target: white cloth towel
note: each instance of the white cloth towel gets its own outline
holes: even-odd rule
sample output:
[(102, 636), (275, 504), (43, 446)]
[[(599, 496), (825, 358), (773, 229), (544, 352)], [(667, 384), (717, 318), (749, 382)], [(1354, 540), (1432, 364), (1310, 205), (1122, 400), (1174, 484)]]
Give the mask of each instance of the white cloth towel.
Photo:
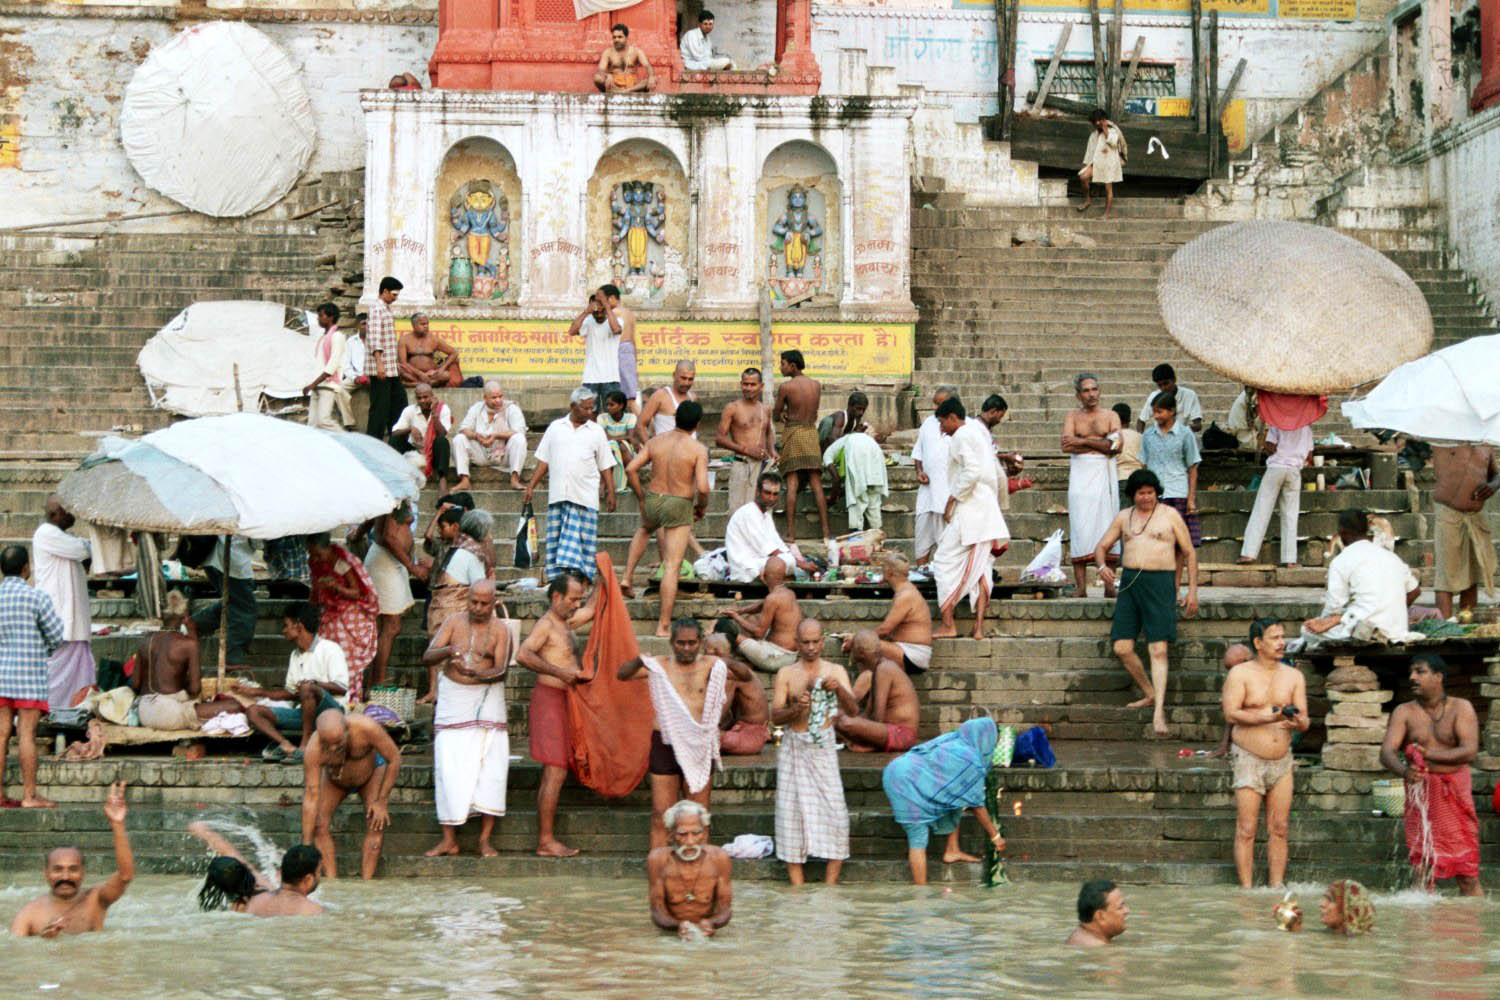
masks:
[(719, 724), (726, 696), (724, 680), (728, 669), (722, 660), (716, 659), (710, 670), (701, 718), (694, 719), (660, 663), (653, 658), (642, 656), (642, 662), (646, 666), (649, 690), (662, 742), (672, 748), (689, 791), (695, 793), (708, 785), (715, 767), (721, 766)]

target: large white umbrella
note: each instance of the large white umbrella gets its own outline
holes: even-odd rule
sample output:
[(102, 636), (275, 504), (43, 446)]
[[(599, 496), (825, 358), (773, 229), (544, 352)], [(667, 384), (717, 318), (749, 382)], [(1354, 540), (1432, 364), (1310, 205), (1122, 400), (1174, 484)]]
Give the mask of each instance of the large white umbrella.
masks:
[(1344, 415), (1357, 428), (1393, 429), (1428, 441), (1461, 443), (1480, 442), (1500, 445), (1500, 334), (1468, 339), (1393, 369), (1367, 396), (1340, 404)]
[(266, 35), (243, 23), (211, 22), (191, 26), (151, 52), (126, 87), (120, 118), (121, 141), (130, 163), (150, 187), (191, 209), (216, 217), (239, 217), (265, 210), (289, 192), (311, 158), (316, 132), (311, 101), (288, 57)]

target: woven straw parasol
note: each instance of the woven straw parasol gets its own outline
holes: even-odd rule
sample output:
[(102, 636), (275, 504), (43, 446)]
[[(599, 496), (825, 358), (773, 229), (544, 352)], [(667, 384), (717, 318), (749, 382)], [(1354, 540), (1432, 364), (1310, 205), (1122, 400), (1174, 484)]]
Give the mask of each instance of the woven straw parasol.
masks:
[(1427, 353), (1433, 337), (1433, 322), (1421, 290), (1401, 268), (1365, 244), (1324, 227), (1292, 222), (1257, 221), (1237, 223), (1212, 230), (1184, 245), (1171, 257), (1157, 285), (1158, 304), (1169, 333), (1189, 355), (1222, 375), (1252, 386), (1284, 393), (1317, 394), (1338, 391), (1379, 378), (1401, 364)]

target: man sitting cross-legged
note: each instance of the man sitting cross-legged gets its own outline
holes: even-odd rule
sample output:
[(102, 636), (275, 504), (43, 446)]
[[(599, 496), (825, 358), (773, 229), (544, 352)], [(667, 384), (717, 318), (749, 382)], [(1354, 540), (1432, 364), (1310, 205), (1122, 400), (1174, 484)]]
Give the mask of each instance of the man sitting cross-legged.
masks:
[(884, 656), (881, 643), (873, 630), (862, 630), (853, 636), (850, 649), (851, 663), (859, 672), (853, 684), (853, 694), (859, 705), (859, 715), (837, 715), (834, 728), (853, 752), (903, 752), (916, 744), (919, 719), (919, 700), (914, 686), (904, 670), (894, 661)]
[[(337, 643), (316, 636), (321, 610), (308, 602), (291, 602), (284, 612), (282, 633), (295, 647), (290, 656), (283, 689), (264, 689), (244, 683), (235, 683), (235, 693), (263, 700), (245, 709), (249, 724), (273, 740), (261, 755), (268, 762), (301, 763), (319, 713), (331, 709), (342, 713), (346, 706), (346, 691), (349, 675), (346, 657)], [(283, 734), (283, 730), (300, 730), (300, 739), (295, 747)]]
[(804, 617), (795, 595), (786, 584), (787, 570), (784, 562), (776, 557), (766, 560), (761, 576), (769, 591), (762, 601), (739, 608), (728, 608), (722, 613), (741, 630), (736, 643), (739, 653), (756, 668), (771, 673), (796, 661), (796, 631)]

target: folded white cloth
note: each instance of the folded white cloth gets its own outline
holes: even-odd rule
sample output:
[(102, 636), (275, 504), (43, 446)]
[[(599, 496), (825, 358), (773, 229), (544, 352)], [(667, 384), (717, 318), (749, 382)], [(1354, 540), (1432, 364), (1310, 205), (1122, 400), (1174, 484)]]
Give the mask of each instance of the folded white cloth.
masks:
[(203, 723), (200, 731), (206, 735), (226, 735), (236, 737), (242, 737), (250, 734), (252, 730), (244, 713), (221, 712)]
[(724, 845), (723, 849), (731, 858), (740, 859), (758, 859), (770, 857), (774, 851), (774, 843), (773, 838), (763, 835), (746, 833), (738, 835), (733, 841)]

